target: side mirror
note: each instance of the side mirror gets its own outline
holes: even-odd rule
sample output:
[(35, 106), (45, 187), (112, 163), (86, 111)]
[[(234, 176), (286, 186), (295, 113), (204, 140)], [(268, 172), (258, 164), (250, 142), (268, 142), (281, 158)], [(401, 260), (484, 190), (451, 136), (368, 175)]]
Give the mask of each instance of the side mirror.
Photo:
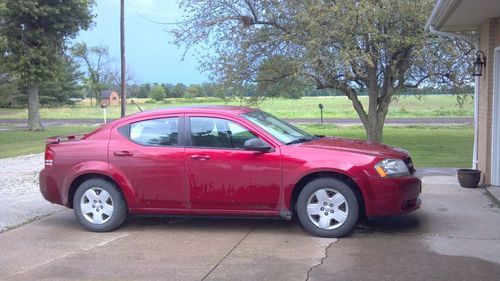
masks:
[(263, 152), (268, 152), (272, 150), (272, 148), (271, 146), (260, 139), (258, 138), (253, 138), (246, 140), (244, 144), (244, 148), (245, 150)]

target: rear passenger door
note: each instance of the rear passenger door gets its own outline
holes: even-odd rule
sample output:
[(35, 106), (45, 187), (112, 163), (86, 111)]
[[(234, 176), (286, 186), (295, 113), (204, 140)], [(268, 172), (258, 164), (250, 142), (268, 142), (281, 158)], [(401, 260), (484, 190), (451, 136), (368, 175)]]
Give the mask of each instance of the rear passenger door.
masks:
[(168, 208), (183, 209), (188, 207), (188, 202), (185, 178), (185, 163), (184, 148), (179, 141), (179, 133), (182, 123), (182, 116), (164, 116), (164, 117), (139, 120), (128, 124), (122, 125), (112, 132), (109, 147), (109, 160), (111, 166), (125, 176), (133, 188), (140, 208)]

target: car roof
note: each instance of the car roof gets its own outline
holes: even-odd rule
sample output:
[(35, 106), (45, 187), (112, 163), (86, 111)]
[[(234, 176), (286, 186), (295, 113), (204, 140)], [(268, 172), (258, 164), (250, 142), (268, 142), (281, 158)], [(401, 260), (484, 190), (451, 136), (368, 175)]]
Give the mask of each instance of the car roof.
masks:
[(221, 113), (226, 115), (235, 116), (249, 112), (258, 111), (258, 109), (248, 107), (238, 106), (216, 105), (202, 105), (198, 106), (180, 106), (158, 109), (150, 110), (136, 113), (125, 117), (120, 119), (121, 120), (130, 119), (140, 117), (156, 116), (157, 115), (173, 113), (180, 114), (190, 114), (203, 113), (214, 114)]

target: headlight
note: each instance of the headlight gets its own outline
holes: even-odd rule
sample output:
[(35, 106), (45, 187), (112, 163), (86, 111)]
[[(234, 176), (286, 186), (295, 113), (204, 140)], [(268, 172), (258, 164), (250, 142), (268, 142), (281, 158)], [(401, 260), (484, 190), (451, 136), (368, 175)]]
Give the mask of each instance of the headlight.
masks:
[(410, 173), (406, 165), (403, 161), (404, 160), (396, 159), (386, 159), (381, 161), (375, 165), (375, 169), (380, 176), (383, 177), (393, 177), (406, 176), (410, 175)]

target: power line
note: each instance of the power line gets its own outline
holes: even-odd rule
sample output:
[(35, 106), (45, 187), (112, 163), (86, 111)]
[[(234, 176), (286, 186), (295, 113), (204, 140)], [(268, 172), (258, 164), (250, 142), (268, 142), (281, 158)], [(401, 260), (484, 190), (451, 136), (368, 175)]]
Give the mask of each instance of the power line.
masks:
[(185, 21), (179, 22), (163, 22), (157, 21), (153, 19), (147, 17), (138, 11), (130, 2), (131, 1), (126, 0), (129, 7), (131, 7), (134, 12), (141, 17), (146, 20), (152, 23), (160, 25), (176, 25), (188, 23), (194, 21), (192, 20)]

